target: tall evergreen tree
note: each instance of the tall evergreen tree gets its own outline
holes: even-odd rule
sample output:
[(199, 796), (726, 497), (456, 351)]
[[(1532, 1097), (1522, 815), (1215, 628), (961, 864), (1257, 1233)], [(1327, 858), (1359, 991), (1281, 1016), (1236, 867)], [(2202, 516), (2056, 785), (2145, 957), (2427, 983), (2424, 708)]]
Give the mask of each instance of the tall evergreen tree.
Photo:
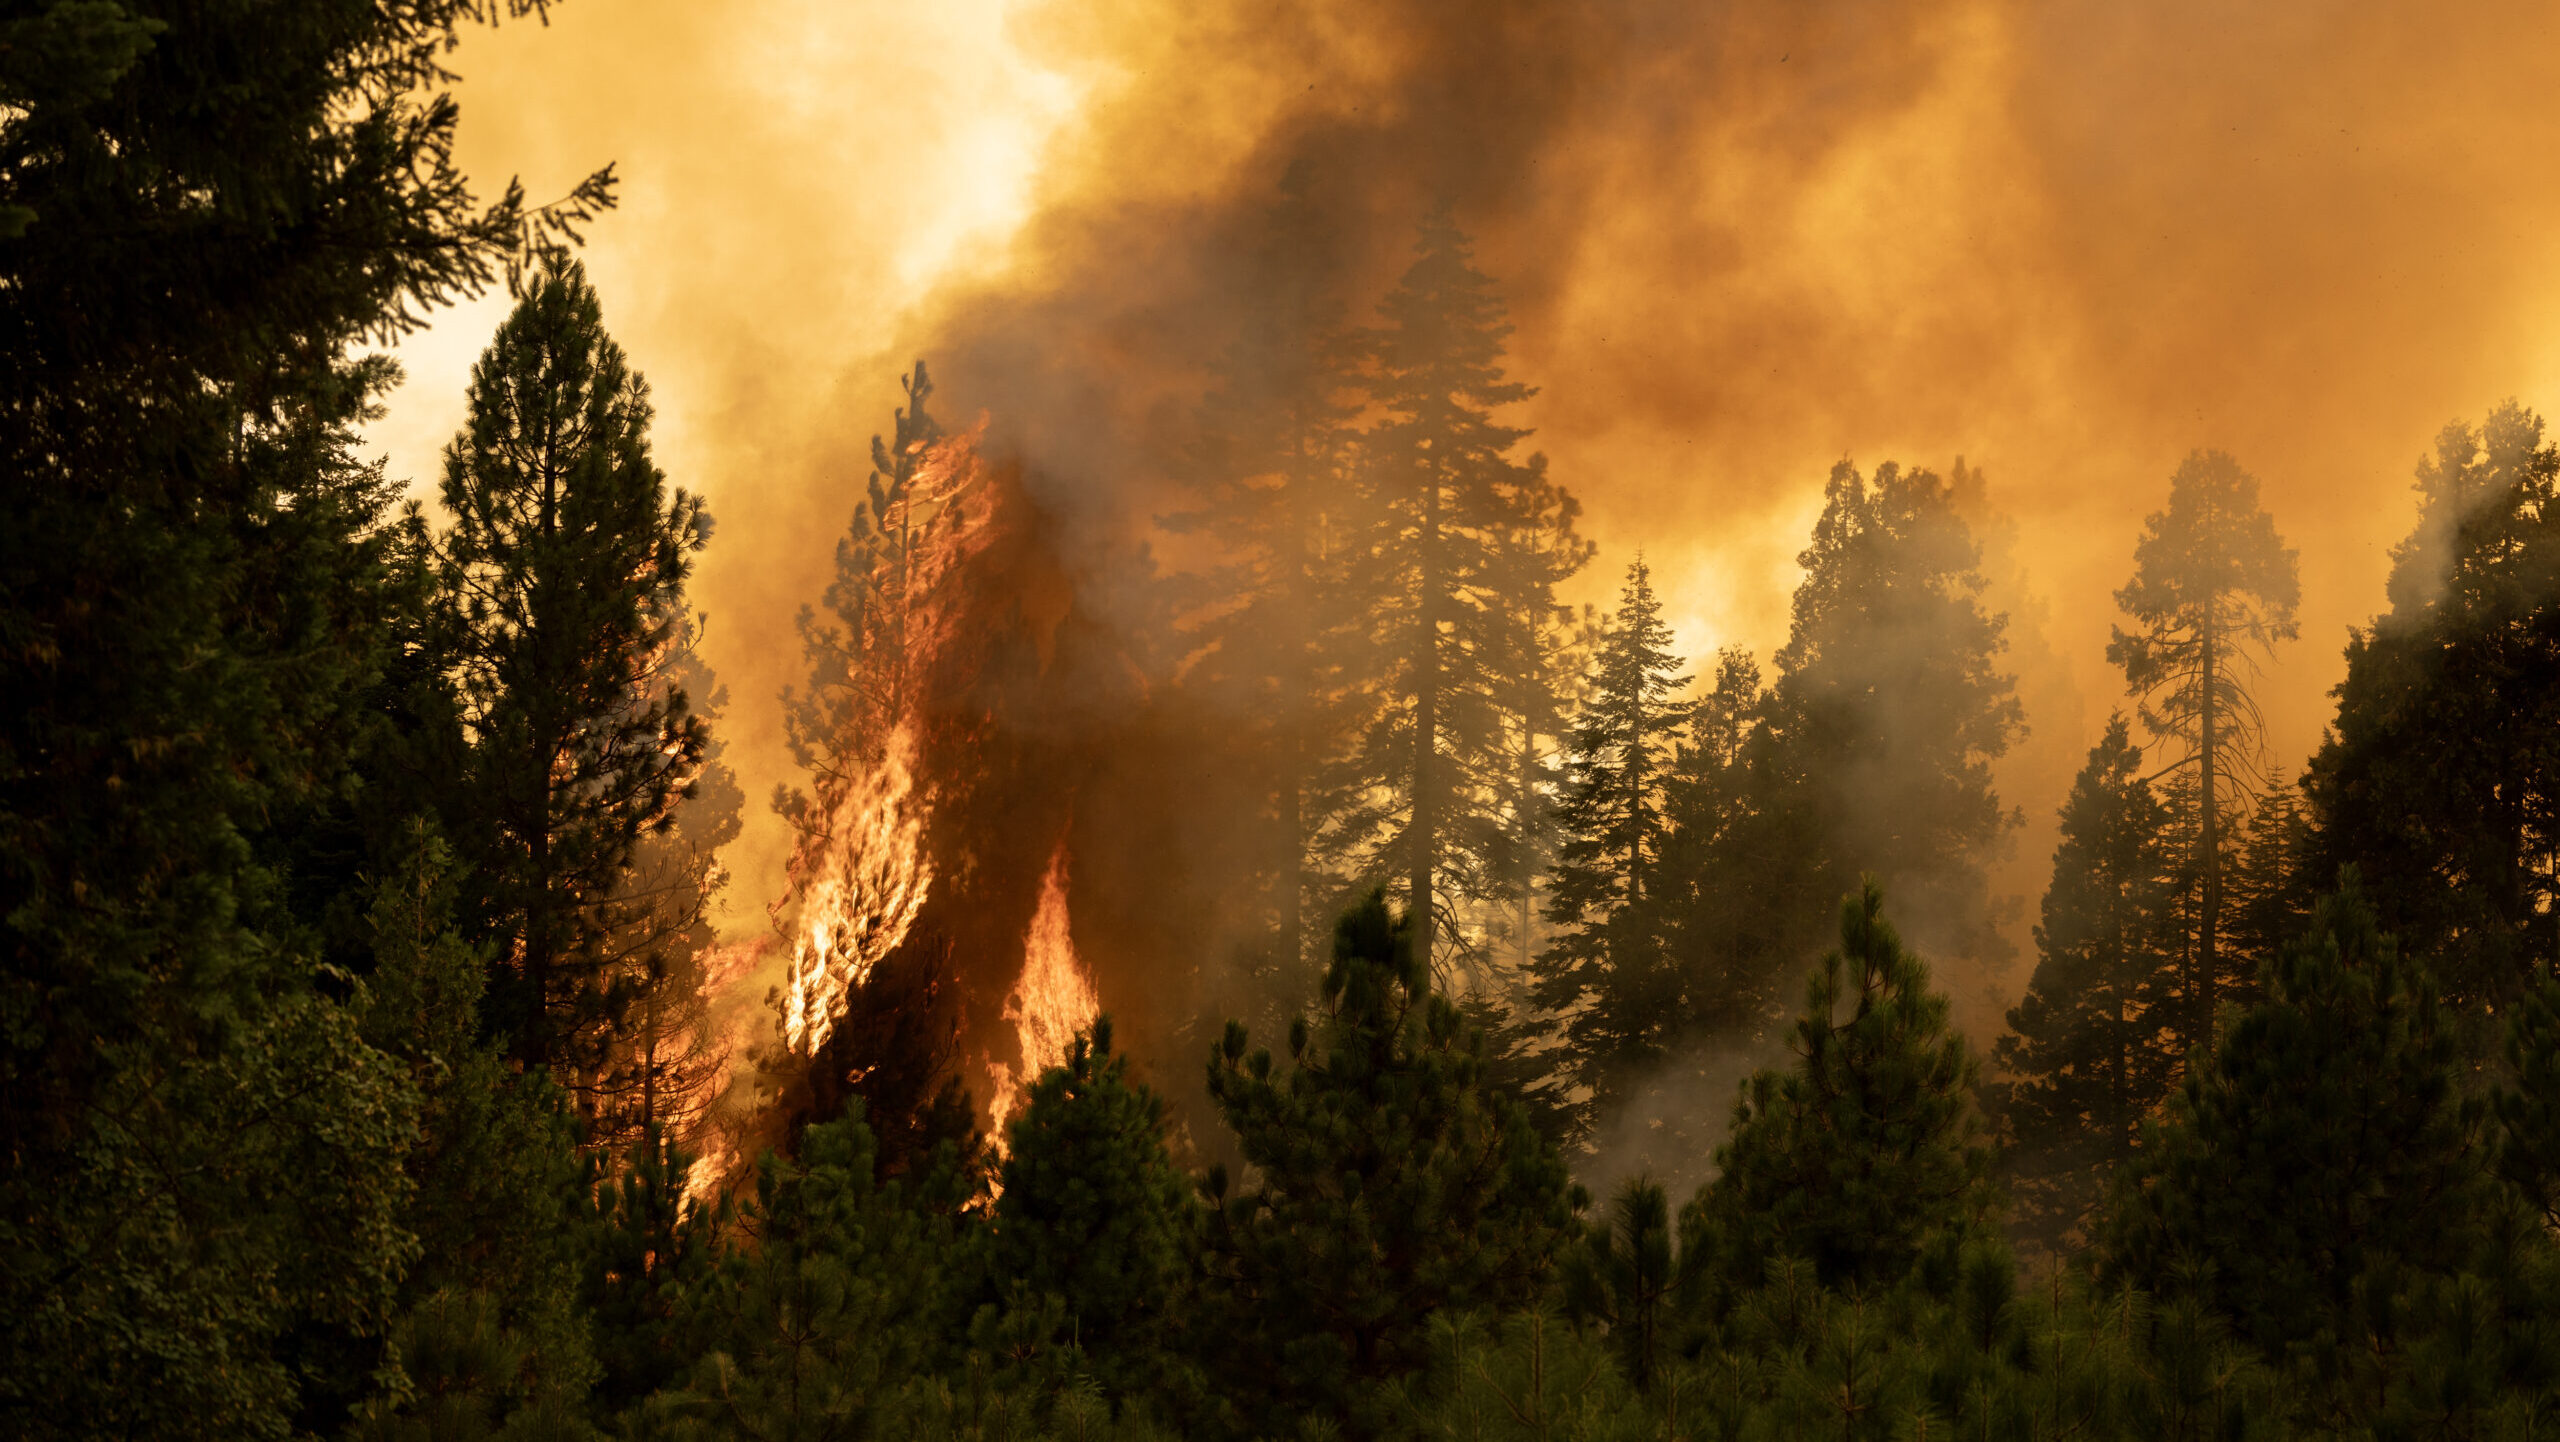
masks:
[(1164, 1104), (1148, 1087), (1130, 1080), (1126, 1058), (1114, 1054), (1108, 1016), (1073, 1042), (1065, 1062), (1037, 1079), (1022, 1113), (1011, 1122), (993, 1218), (993, 1257), (999, 1278), (1060, 1302), (1076, 1343), (1115, 1390), (1133, 1395), (1165, 1380), (1168, 1359), (1183, 1345), (1176, 1331), (1194, 1232), (1192, 1190), (1164, 1150)]
[(1444, 208), (1422, 225), (1415, 262), (1380, 307), (1381, 325), (1366, 336), (1369, 399), (1381, 418), (1364, 437), (1365, 526), (1349, 560), (1348, 583), (1372, 610), (1364, 622), (1381, 653), (1376, 683), (1380, 708), (1350, 763), (1345, 792), (1360, 798), (1335, 828), (1343, 842), (1371, 847), (1377, 868), (1399, 878), (1427, 953), (1459, 933), (1455, 902), (1499, 895), (1505, 879), (1508, 840), (1498, 796), (1513, 761), (1503, 700), (1513, 678), (1544, 670), (1519, 617), (1552, 603), (1552, 589), (1586, 554), (1577, 546), (1521, 546), (1520, 538), (1548, 523), (1560, 494), (1547, 479), (1542, 455), (1519, 460), (1511, 454), (1528, 432), (1497, 423), (1493, 413), (1532, 394), (1503, 374), (1503, 342), (1510, 328), (1490, 279), (1473, 267), (1466, 240)]
[(1822, 914), (1822, 899), (1855, 890), (1859, 876), (1871, 873), (1899, 898), (1907, 924), (1945, 953), (1995, 963), (2008, 954), (1992, 915), (1985, 868), (2017, 819), (1993, 792), (1990, 769), (2024, 727), (2012, 677), (1998, 669), (2007, 617), (1984, 611), (1977, 549), (1948, 482), (1931, 472), (1884, 464), (1868, 479), (1844, 461), (1833, 469), (1795, 593), (1789, 640), (1776, 657), (1781, 674), (1765, 704), (1750, 760), (1755, 796), (1744, 844), (1783, 862), (1768, 875), (1776, 889), (1735, 903), (1774, 908), (1790, 939), (1767, 958), (1783, 975), (1819, 944), (1798, 918)]
[[(459, 24), (500, 9), (459, 3), (280, 5), (258, 10), (128, 1), (13, 8), (0, 29), (0, 412), (0, 878), (0, 1430), (19, 1437), (282, 1435), (309, 1378), (293, 1336), (379, 1333), (405, 1253), (399, 1168), (415, 1105), (397, 1065), (361, 1041), (340, 981), (321, 972), (294, 862), (312, 820), (346, 802), (375, 679), (393, 661), (387, 481), (357, 457), (355, 427), (391, 372), (349, 349), (488, 284), (544, 232), (516, 189), (482, 207), (449, 159), (456, 114), (443, 65)], [(565, 223), (610, 200), (610, 177), (594, 177), (551, 219)]]
[(1683, 1245), (1715, 1285), (1756, 1287), (1774, 1258), (1808, 1263), (1825, 1286), (1855, 1289), (1890, 1287), (1912, 1269), (1932, 1239), (1979, 1232), (1989, 1216), (1988, 1150), (1980, 1145), (1973, 1093), (1978, 1068), (1964, 1038), (1948, 1024), (1948, 999), (1930, 988), (1927, 967), (1905, 949), (1883, 914), (1882, 892), (1870, 881), (1860, 895), (1842, 899), (1839, 946), (1809, 976), (1805, 1008), (1791, 1041), (1798, 1063), (1788, 1072), (1764, 1070), (1747, 1081), (1735, 1108), (1732, 1134), (1715, 1156), (1720, 1174), (1683, 1210)]
[(1332, 253), (1319, 214), (1294, 179), (1267, 213), (1260, 240), (1242, 260), (1249, 272), (1240, 332), (1221, 357), (1180, 476), (1191, 494), (1165, 522), (1176, 534), (1197, 535), (1215, 546), (1215, 560), (1176, 582), (1181, 630), (1191, 650), (1183, 681), (1230, 733), (1264, 834), (1254, 851), (1267, 891), (1272, 981), (1292, 1008), (1302, 1003), (1318, 928), (1306, 925), (1309, 908), (1337, 906), (1345, 897), (1335, 864), (1317, 844), (1347, 806), (1337, 762), (1366, 720), (1368, 639), (1347, 575), (1348, 539), (1356, 530), (1353, 340), (1343, 332)]
[(780, 791), (775, 805), (807, 839), (824, 828), (833, 798), (849, 780), (880, 760), (910, 701), (910, 665), (918, 601), (933, 579), (927, 561), (930, 550), (959, 517), (929, 468), (930, 453), (945, 432), (926, 407), (934, 388), (921, 359), (900, 384), (910, 403), (894, 412), (891, 436), (871, 438), (872, 469), (864, 496), (835, 551), (833, 574), (823, 598), (825, 615), (805, 606), (796, 620), (810, 674), (805, 688), (785, 689), (784, 734), (796, 763), (811, 774), (815, 794)]
[(1429, 1318), (1440, 1310), (1517, 1307), (1537, 1295), (1572, 1230), (1576, 1199), (1562, 1166), (1514, 1103), (1482, 1084), (1480, 1047), (1449, 1000), (1434, 990), (1412, 917), (1391, 918), (1381, 892), (1339, 922), (1318, 1019), (1293, 1025), (1286, 1075), (1232, 1022), (1209, 1058), (1209, 1090), (1253, 1171), (1248, 1188), (1229, 1196), (1224, 1170), (1213, 1170), (1208, 1188), (1219, 1204), (1208, 1245), (1209, 1293), (1201, 1337), (1211, 1351), (1213, 1378), (1237, 1396), (1249, 1424), (1267, 1431), (1278, 1419), (1313, 1413), (1360, 1423), (1380, 1384), (1425, 1366)]
[(2142, 1122), (2170, 1089), (2174, 1062), (2153, 1012), (2164, 1000), (2158, 982), (2174, 972), (2177, 952), (2168, 902), (2177, 866), (2169, 850), (2166, 811), (2142, 773), (2143, 756), (2119, 714), (2088, 758), (2061, 813), (2061, 836), (2035, 937), (2039, 958), (2025, 998), (2007, 1014), (2011, 1032), (1999, 1040), (1993, 1057), (2011, 1079), (2000, 1090), (2015, 1155), (2013, 1192), (2030, 1229), (2051, 1247), (2083, 1228), (2114, 1169), (2132, 1153)]
[(2312, 877), (2323, 882), (2345, 864), (2357, 865), (2386, 924), (2431, 955), (2453, 1003), (2476, 1010), (2511, 1003), (2554, 972), (2560, 949), (2560, 884), (2548, 861), (2560, 844), (2560, 789), (2546, 739), (2560, 724), (2560, 554), (2560, 450), (2546, 442), (2542, 418), (2510, 401), (2477, 425), (2450, 424), (2417, 472), (2420, 520), (2394, 554), (2389, 611), (2349, 640), (2333, 735), (2314, 757), (2304, 782), (2313, 817)]
[(1611, 1105), (1626, 1074), (1658, 1062), (1686, 1019), (1681, 988), (1668, 948), (1653, 883), (1666, 840), (1665, 793), (1688, 709), (1673, 698), (1688, 684), (1643, 559), (1631, 563), (1618, 608), (1600, 639), (1595, 674), (1574, 723), (1560, 814), (1564, 839), (1552, 877), (1548, 915), (1559, 931), (1539, 959), (1534, 1001), (1567, 1017), (1563, 1027), (1570, 1063), (1600, 1109)]
[(2298, 571), (2295, 551), (2284, 546), (2259, 498), (2259, 483), (2225, 453), (2197, 451), (2172, 476), (2168, 507), (2150, 517), (2136, 548), (2136, 570), (2116, 599), (2138, 629), (2114, 631), (2108, 657), (2123, 668), (2144, 725), (2170, 754), (2168, 769), (2192, 772), (2192, 872), (2195, 895), (2184, 982), (2181, 1032), (2190, 1044), (2210, 1045), (2218, 998), (2227, 984), (2249, 969), (2225, 959), (2222, 930), (2233, 840), (2229, 818), (2267, 779), (2261, 716), (2247, 682), (2253, 666), (2279, 642), (2297, 637)]
[(668, 486), (649, 456), (647, 388), (603, 329), (600, 304), (581, 267), (569, 263), (539, 275), (473, 370), (466, 427), (446, 452), (442, 498), (454, 521), (442, 544), (442, 588), (452, 619), (473, 762), (466, 826), (494, 931), (506, 942), (506, 973), (492, 993), (496, 1021), (524, 1062), (591, 1078), (635, 990), (635, 978), (614, 963), (604, 909), (625, 878), (642, 837), (672, 826), (676, 804), (690, 794), (709, 734), (682, 689), (664, 677), (683, 627), (683, 585), (709, 530), (699, 499)]
[(2312, 931), (2272, 964), (2268, 998), (2241, 1015), (2207, 1066), (2189, 1075), (2167, 1125), (2126, 1174), (2126, 1190), (2105, 1231), (2101, 1256), (2110, 1274), (2157, 1292), (2197, 1287), (2251, 1339), (2270, 1350), (2347, 1330), (2359, 1288), (2379, 1270), (2459, 1271), (2478, 1245), (2487, 1169), (2483, 1107), (2456, 1082), (2457, 1051), (2426, 970), (2377, 929), (2371, 907), (2353, 886), (2319, 903)]

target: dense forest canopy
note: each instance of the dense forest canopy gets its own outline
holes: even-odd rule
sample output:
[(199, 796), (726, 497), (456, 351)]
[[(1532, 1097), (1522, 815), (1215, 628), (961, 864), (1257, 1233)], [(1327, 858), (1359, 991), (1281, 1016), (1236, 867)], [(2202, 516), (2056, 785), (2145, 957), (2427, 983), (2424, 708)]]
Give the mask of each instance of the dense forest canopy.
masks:
[[(2164, 460), (2112, 561), (2113, 632), (2084, 658), (2121, 702), (2087, 737), (2038, 710), (2052, 653), (1992, 478), (1960, 457), (1823, 459), (1762, 649), (1690, 625), (1679, 546), (1607, 546), (1585, 500), (1608, 484), (1539, 448), (1538, 397), (1590, 380), (1541, 366), (1520, 319), (1553, 299), (1500, 264), (1501, 188), (1422, 165), (1351, 207), (1377, 156), (1315, 143), (1193, 237), (1229, 287), (1186, 356), (1038, 306), (962, 305), (828, 486), (830, 571), (758, 647), (793, 669), (771, 698), (733, 704), (699, 583), (731, 537), (623, 341), (621, 280), (581, 256), (624, 192), (608, 166), (537, 206), (513, 183), (484, 203), (455, 163), (457, 38), (540, 4), (60, 1), (0, 17), (0, 442), (14, 476), (0, 533), (0, 1424), (22, 1437), (1021, 1438), (2531, 1437), (2560, 1425), (2560, 940), (2552, 932), (2560, 690), (2560, 447), (2515, 399), (2437, 433), (2373, 614), (2348, 634), (2320, 745), (2288, 753), (2272, 718), (2321, 522), (2209, 445)], [(397, 475), (367, 442), (398, 373), (380, 348), (485, 298), (490, 322), (432, 474)], [(2091, 746), (2067, 790), (2014, 784), (2039, 725)], [(2046, 837), (2032, 918), (2006, 887), (2022, 837)], [(731, 870), (751, 823), (787, 836), (787, 861)], [(788, 780), (751, 799), (745, 755), (788, 756)], [(1547, 33), (1443, 38), (1458, 60)], [(1075, 346), (1036, 359), (1007, 347), (1065, 326)]]

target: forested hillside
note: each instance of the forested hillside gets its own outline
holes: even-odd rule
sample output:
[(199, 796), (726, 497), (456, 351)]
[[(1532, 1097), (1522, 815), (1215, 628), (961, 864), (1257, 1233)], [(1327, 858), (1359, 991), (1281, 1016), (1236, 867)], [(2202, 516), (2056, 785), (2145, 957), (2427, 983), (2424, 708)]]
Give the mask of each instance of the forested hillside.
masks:
[[(1451, 204), (1399, 211), (1384, 283), (1314, 273), (1305, 193), (1283, 180), (1235, 260), (1254, 299), (1160, 423), (1180, 440), (1129, 540), (1090, 544), (989, 391), (953, 405), (923, 359), (841, 491), (830, 583), (801, 609), (783, 728), (797, 783), (746, 796), (692, 581), (724, 538), (698, 485), (660, 464), (656, 402), (579, 250), (618, 197), (610, 166), (552, 205), (476, 197), (453, 164), (452, 39), (538, 5), (64, 0), (0, 16), (0, 1048), (0, 1428), (19, 1437), (666, 1438), (2528, 1438), (2560, 1432), (2560, 445), (2514, 400), (2436, 438), (2379, 615), (2348, 637), (2332, 723), (2308, 758), (2272, 746), (2264, 667), (2303, 637), (2301, 556), (2243, 460), (2206, 447), (2173, 464), (2123, 558), (2104, 719), (2066, 798), (2003, 795), (1998, 767), (2032, 728), (1983, 556), (1984, 474), (1874, 457), (1819, 467), (1780, 645), (1691, 654), (1649, 553), (1603, 554), (1521, 414), (1532, 394), (1504, 293)], [(475, 295), (506, 296), (436, 475), (392, 476), (363, 442), (395, 371), (381, 347)], [(2030, 808), (2059, 807), (2051, 872), (2020, 955), (1992, 878)], [(723, 864), (752, 805), (788, 821), (793, 853), (771, 896)], [(1952, 986), (2013, 973), (2024, 993), (1995, 1035), (1958, 1028)]]

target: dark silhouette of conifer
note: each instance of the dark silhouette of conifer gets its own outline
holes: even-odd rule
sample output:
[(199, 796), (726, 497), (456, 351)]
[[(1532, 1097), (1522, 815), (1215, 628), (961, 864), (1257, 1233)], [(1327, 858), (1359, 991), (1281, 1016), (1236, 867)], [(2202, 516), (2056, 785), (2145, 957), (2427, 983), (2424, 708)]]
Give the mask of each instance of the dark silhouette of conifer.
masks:
[(2030, 1231), (2051, 1246), (2083, 1227), (2114, 1169), (2132, 1154), (2142, 1123), (2169, 1090), (2178, 1058), (2166, 1048), (2155, 1009), (2175, 998), (2161, 996), (2158, 983), (2174, 973), (2177, 942), (2168, 905), (2176, 871), (2164, 807), (2143, 776), (2143, 757), (2120, 714), (2091, 753), (2061, 813), (2061, 836), (2035, 936), (2039, 958), (2025, 997), (2007, 1016), (2011, 1032), (1994, 1047), (1994, 1059), (2013, 1079), (2001, 1088), (2004, 1115), (2016, 1153), (2012, 1194)]
[(2116, 599), (2138, 629), (2114, 631), (2108, 657), (2123, 668), (2145, 726), (2171, 755), (2161, 773), (2179, 772), (2191, 817), (2190, 874), (2194, 891), (2176, 1023), (2185, 1046), (2210, 1046), (2218, 999), (2228, 985), (2254, 971), (2255, 959), (2225, 955), (2225, 909), (2236, 838), (2230, 819), (2267, 781), (2262, 719), (2248, 682), (2253, 668), (2278, 642), (2296, 637), (2299, 590), (2296, 553), (2284, 546), (2260, 501), (2258, 482), (2225, 453), (2197, 451), (2173, 474), (2168, 507), (2150, 517), (2136, 549), (2136, 570)]
[(1981, 1231), (1992, 1201), (1973, 1094), (1977, 1066), (1962, 1036), (1948, 1024), (1948, 1002), (1883, 917), (1883, 893), (1871, 881), (1859, 896), (1843, 898), (1839, 945), (1809, 977), (1805, 1008), (1790, 1042), (1798, 1060), (1787, 1072), (1764, 1070), (1747, 1081), (1735, 1109), (1731, 1138), (1715, 1154), (1720, 1174), (1683, 1210), (1683, 1243), (1715, 1280), (1728, 1287), (1756, 1287), (1774, 1261), (1789, 1257), (1810, 1265), (1824, 1286), (1855, 1291), (1891, 1286), (1909, 1272), (1933, 1239)]
[(1268, 1431), (1277, 1419), (1311, 1412), (1357, 1421), (1381, 1384), (1426, 1365), (1430, 1317), (1444, 1310), (1518, 1307), (1537, 1295), (1574, 1230), (1575, 1195), (1562, 1166), (1513, 1101), (1484, 1085), (1479, 1041), (1465, 1029), (1458, 1008), (1434, 990), (1411, 917), (1392, 918), (1380, 892), (1338, 923), (1321, 1013), (1292, 1027), (1286, 1073), (1233, 1022), (1209, 1057), (1209, 1091), (1252, 1169), (1250, 1186), (1231, 1195), (1222, 1168), (1208, 1180), (1217, 1208), (1208, 1244), (1209, 1300), (1202, 1330), (1216, 1357), (1212, 1373)]
[(649, 456), (647, 389), (603, 328), (597, 295), (574, 263), (541, 274), (474, 367), (467, 424), (447, 451), (442, 496), (454, 524), (441, 540), (440, 588), (453, 625), (454, 663), (472, 746), (463, 828), (495, 933), (505, 940), (504, 975), (491, 992), (492, 1018), (525, 1063), (592, 1075), (635, 990), (634, 978), (615, 966), (603, 909), (623, 881), (642, 838), (672, 825), (677, 804), (689, 795), (707, 743), (707, 728), (665, 673), (681, 637), (684, 582), (709, 530), (699, 499), (667, 484)]
[(1532, 393), (1503, 374), (1503, 342), (1510, 328), (1490, 279), (1473, 267), (1466, 239), (1444, 208), (1422, 225), (1415, 262), (1380, 306), (1380, 326), (1364, 335), (1369, 400), (1381, 417), (1363, 436), (1361, 529), (1352, 537), (1345, 580), (1369, 611), (1363, 621), (1378, 650), (1373, 676), (1378, 711), (1348, 763), (1342, 793), (1356, 799), (1335, 828), (1340, 843), (1368, 848), (1379, 871), (1398, 877), (1426, 953), (1459, 935), (1453, 903), (1497, 897), (1514, 871), (1500, 798), (1517, 760), (1506, 702), (1521, 677), (1549, 674), (1533, 628), (1519, 621), (1552, 603), (1552, 585), (1580, 565), (1588, 550), (1573, 544), (1523, 545), (1529, 535), (1554, 526), (1562, 494), (1546, 477), (1543, 457), (1511, 454), (1528, 432), (1496, 422), (1495, 413)]
[(2560, 841), (2560, 791), (2547, 742), (2560, 721), (2560, 450), (2547, 443), (2541, 417), (2510, 400), (2478, 425), (2449, 424), (2417, 471), (2420, 511), (2415, 531), (2395, 550), (2388, 612), (2349, 638), (2334, 733), (2314, 756), (2304, 781), (2313, 816), (2310, 879), (2324, 886), (2343, 865), (2356, 865), (2385, 924), (2428, 953), (2452, 1002), (2475, 1013), (2511, 1003), (2553, 974), (2560, 948), (2560, 884), (2548, 863)]
[(1561, 1014), (1567, 1064), (1592, 1094), (1589, 1112), (1612, 1107), (1627, 1076), (1658, 1064), (1688, 1019), (1683, 983), (1667, 944), (1656, 884), (1668, 827), (1665, 794), (1689, 709), (1673, 699), (1688, 683), (1641, 557), (1630, 566), (1618, 609), (1599, 639), (1595, 669), (1571, 731), (1558, 817), (1562, 840), (1550, 884), (1548, 917), (1557, 932), (1539, 958), (1532, 998), (1541, 1007)]

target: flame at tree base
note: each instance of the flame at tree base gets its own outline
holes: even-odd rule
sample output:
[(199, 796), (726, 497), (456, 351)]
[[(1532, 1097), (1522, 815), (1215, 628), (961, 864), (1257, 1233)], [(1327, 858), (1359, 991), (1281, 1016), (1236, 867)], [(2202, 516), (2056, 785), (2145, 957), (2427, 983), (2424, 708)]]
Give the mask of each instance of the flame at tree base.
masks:
[(1003, 1008), (1003, 1017), (1014, 1025), (1021, 1055), (1017, 1068), (988, 1063), (994, 1089), (990, 1104), (990, 1130), (999, 1155), (1008, 1150), (1004, 1128), (1040, 1074), (1065, 1062), (1073, 1037), (1091, 1027), (1100, 1010), (1098, 996), (1084, 971), (1072, 940), (1067, 888), (1068, 852), (1063, 839), (1053, 854), (1032, 921), (1025, 936), (1023, 969)]

